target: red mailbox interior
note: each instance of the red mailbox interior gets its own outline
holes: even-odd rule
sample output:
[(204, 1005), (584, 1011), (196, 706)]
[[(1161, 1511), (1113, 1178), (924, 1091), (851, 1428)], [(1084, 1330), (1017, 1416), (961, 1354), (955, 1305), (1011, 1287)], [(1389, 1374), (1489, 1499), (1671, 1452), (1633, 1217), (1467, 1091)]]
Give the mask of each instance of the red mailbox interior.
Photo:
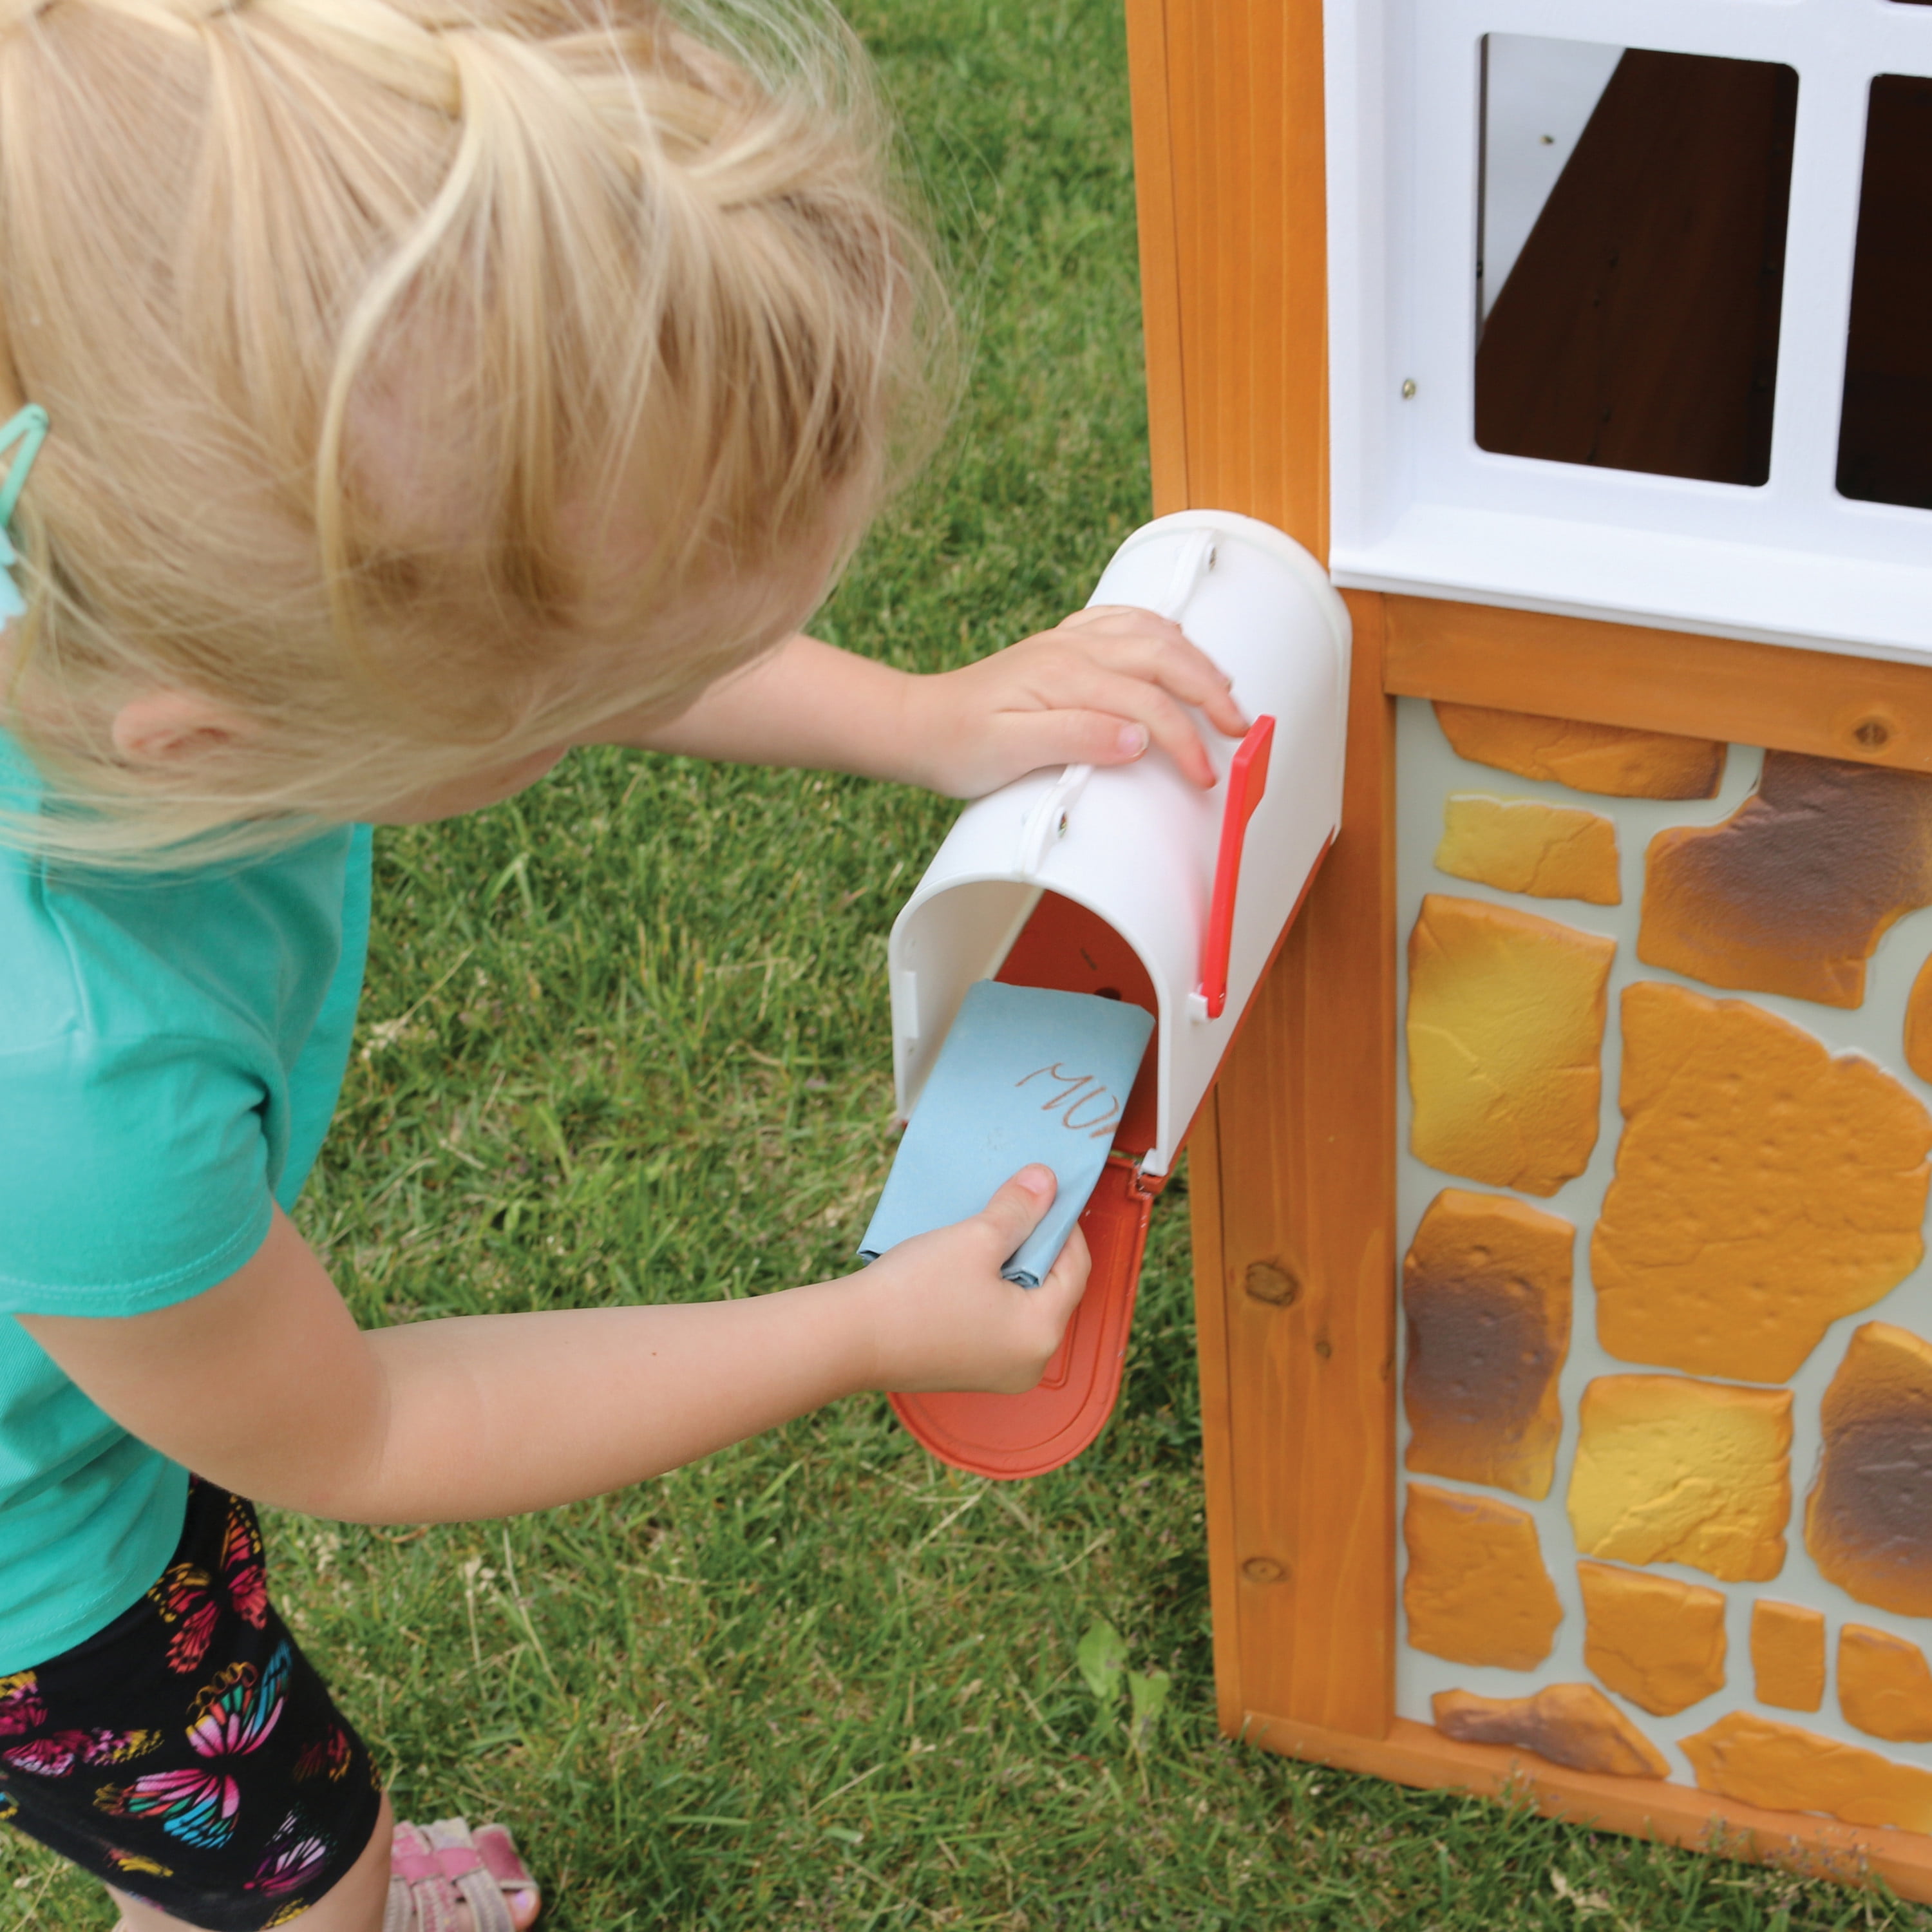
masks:
[(1152, 1204), (1166, 1178), (1142, 1176), (1138, 1162), (1156, 1139), (1159, 1006), (1151, 979), (1139, 956), (1113, 928), (1089, 909), (1052, 892), (1044, 893), (996, 976), (1000, 982), (1120, 998), (1151, 1012), (1156, 1021), (1104, 1172), (1079, 1221), (1092, 1258), (1087, 1291), (1055, 1354), (1035, 1389), (1018, 1396), (959, 1392), (894, 1394), (890, 1400), (904, 1426), (932, 1454), (956, 1468), (1006, 1480), (1040, 1474), (1071, 1460), (1098, 1436), (1118, 1396)]

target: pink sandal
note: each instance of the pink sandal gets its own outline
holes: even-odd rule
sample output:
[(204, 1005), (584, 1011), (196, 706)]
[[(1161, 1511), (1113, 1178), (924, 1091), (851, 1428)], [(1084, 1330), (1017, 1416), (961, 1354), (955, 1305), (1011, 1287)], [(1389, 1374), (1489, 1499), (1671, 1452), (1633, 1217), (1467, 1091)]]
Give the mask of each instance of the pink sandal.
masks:
[(420, 1826), (400, 1822), (395, 1825), (382, 1932), (454, 1932), (459, 1906), (470, 1905), (474, 1932), (516, 1932), (506, 1894), (518, 1890), (538, 1890), (506, 1828), (492, 1823), (472, 1828), (459, 1818)]

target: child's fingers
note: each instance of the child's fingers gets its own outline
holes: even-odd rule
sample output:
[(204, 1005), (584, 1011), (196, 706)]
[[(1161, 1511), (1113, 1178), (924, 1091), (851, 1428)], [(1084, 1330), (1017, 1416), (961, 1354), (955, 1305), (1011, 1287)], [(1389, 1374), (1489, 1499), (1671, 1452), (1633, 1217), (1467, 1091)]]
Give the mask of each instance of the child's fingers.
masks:
[(1090, 1254), (1082, 1231), (1077, 1222), (1062, 1250), (1036, 1292), (1044, 1304), (1044, 1312), (1054, 1317), (1054, 1331), (1058, 1336), (1085, 1293), (1090, 1270)]
[(1232, 698), (1229, 680), (1217, 664), (1170, 622), (1138, 611), (1121, 614), (1141, 621), (1096, 628), (1099, 634), (1082, 640), (1082, 644), (1108, 670), (1156, 686), (1184, 703), (1198, 706), (1227, 736), (1244, 734), (1250, 723)]
[(1042, 1163), (1034, 1163), (1022, 1169), (997, 1190), (977, 1219), (988, 1227), (997, 1248), (996, 1268), (1021, 1245), (1050, 1206), (1057, 1191), (1058, 1182), (1052, 1168)]

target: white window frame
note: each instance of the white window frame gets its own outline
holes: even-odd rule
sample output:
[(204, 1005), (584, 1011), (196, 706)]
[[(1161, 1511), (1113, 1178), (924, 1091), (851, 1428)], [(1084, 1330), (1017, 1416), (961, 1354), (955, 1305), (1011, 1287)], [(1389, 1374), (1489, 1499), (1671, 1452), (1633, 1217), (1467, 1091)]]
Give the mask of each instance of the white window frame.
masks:
[[(1932, 76), (1932, 8), (1888, 0), (1325, 0), (1332, 574), (1343, 584), (1892, 658), (1932, 659), (1932, 512), (1845, 500), (1835, 490), (1839, 420), (1869, 83), (1882, 73)], [(1633, 47), (1784, 62), (1799, 75), (1769, 481), (1756, 488), (1504, 456), (1480, 450), (1473, 437), (1480, 42), (1488, 32), (1543, 35)]]

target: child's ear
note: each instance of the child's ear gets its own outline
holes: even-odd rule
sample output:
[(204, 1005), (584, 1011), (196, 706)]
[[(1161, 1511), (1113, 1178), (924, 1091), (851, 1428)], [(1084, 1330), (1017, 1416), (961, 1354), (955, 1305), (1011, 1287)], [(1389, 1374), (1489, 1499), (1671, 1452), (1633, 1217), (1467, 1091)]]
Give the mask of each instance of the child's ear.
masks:
[(128, 764), (164, 766), (184, 758), (231, 746), (253, 735), (254, 726), (242, 714), (217, 701), (188, 691), (165, 689), (148, 692), (124, 701), (113, 715), (110, 735), (116, 754)]

